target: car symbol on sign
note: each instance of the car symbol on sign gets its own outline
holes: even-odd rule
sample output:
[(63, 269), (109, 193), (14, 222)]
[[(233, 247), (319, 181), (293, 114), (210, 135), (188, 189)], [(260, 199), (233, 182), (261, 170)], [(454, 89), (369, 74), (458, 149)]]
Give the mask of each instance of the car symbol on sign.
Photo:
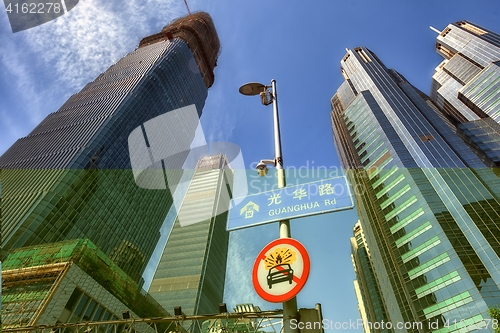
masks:
[(272, 285), (274, 284), (288, 281), (290, 285), (291, 284), (293, 279), (293, 270), (289, 264), (280, 264), (271, 268), (267, 276), (267, 282), (269, 289), (272, 289)]

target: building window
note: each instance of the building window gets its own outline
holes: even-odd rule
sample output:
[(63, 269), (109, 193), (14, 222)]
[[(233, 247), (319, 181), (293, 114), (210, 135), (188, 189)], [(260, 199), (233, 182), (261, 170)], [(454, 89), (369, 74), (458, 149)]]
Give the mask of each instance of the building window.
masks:
[(463, 21), (457, 23), (460, 27), (473, 33), (477, 35), (483, 35), (487, 33), (488, 32), (484, 30), (467, 22)]
[(346, 67), (350, 73), (354, 73), (356, 71), (356, 67), (355, 65), (350, 58), (350, 54), (348, 54), (344, 57), (343, 61), (345, 65), (345, 69)]
[(455, 55), (455, 52), (447, 48), (441, 44), (439, 43), (437, 43), (436, 46), (437, 51), (442, 53), (443, 54), (445, 58), (450, 59)]
[(446, 36), (451, 30), (451, 28), (446, 28), (441, 34), (442, 37), (446, 37)]
[(370, 58), (363, 49), (359, 48), (357, 49), (355, 49), (355, 50), (362, 60), (366, 63), (368, 63), (372, 61)]
[(424, 135), (420, 136), (420, 138), (422, 142), (426, 142), (429, 141), (434, 140), (434, 137), (430, 134), (426, 135)]
[(345, 80), (348, 80), (349, 78), (349, 77), (343, 68), (341, 68), (341, 73)]
[[(86, 321), (102, 321), (114, 319), (119, 319), (111, 313), (111, 312), (91, 298), (78, 288), (75, 288), (57, 321), (57, 323), (62, 323)], [(101, 326), (98, 331), (103, 333), (110, 330), (113, 326)], [(64, 332), (65, 333), (73, 332), (68, 327)]]

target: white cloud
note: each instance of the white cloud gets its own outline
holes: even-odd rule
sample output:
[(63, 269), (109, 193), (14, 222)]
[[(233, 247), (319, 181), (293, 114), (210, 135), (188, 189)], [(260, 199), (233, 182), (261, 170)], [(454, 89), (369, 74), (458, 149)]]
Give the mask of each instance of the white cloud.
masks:
[(108, 2), (97, 0), (85, 0), (79, 2), (77, 6), (65, 15), (53, 21), (32, 29), (27, 30), (26, 43), (33, 53), (38, 54), (45, 65), (53, 69), (57, 74), (61, 83), (70, 90), (75, 91), (94, 78), (98, 73), (104, 70), (138, 45), (140, 39), (148, 34), (155, 33), (164, 25), (180, 14), (178, 7), (171, 1), (152, 0), (144, 1), (137, 0), (127, 1)]
[[(3, 47), (0, 52), (0, 62), (4, 71), (2, 75), (9, 83), (11, 88), (15, 87), (14, 92), (19, 92), (25, 97), (25, 101), (31, 103), (30, 112), (30, 123), (34, 125), (42, 120), (42, 111), (40, 107), (43, 96), (38, 93), (37, 88), (34, 82), (35, 80), (31, 72), (31, 69), (33, 65), (28, 58), (13, 40), (3, 39), (2, 42)], [(10, 119), (10, 126), (15, 120), (6, 111), (2, 111), (2, 117), (4, 121), (6, 117)], [(13, 127), (12, 132), (14, 133), (23, 132)]]
[(212, 87), (209, 91), (209, 95), (207, 99), (207, 104), (204, 109), (201, 121), (206, 129), (206, 134), (209, 142), (227, 142), (231, 136), (236, 127), (236, 122), (237, 118), (234, 113), (228, 112), (228, 102), (223, 89), (215, 89)]
[(55, 111), (70, 95), (77, 92), (85, 85), (127, 53), (133, 51), (137, 46), (141, 38), (157, 32), (175, 18), (185, 13), (182, 3), (172, 0), (134, 0), (124, 1), (80, 0), (76, 7), (64, 15), (54, 20), (33, 28), (13, 34), (9, 32), (1, 33), (0, 66), (2, 70), (1, 76), (9, 85), (0, 92), (0, 97), (4, 102), (1, 109), (0, 130), (2, 140), (7, 146), (1, 147), (0, 154), (18, 138), (20, 132), (24, 136), (48, 114)]

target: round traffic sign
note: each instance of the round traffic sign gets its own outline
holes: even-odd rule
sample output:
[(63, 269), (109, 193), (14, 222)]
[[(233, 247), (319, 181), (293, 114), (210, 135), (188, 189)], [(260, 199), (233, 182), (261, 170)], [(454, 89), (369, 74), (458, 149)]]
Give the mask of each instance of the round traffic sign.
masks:
[(306, 282), (310, 271), (310, 261), (309, 256), (304, 246), (296, 240), (291, 238), (281, 238), (273, 241), (266, 246), (259, 254), (254, 265), (252, 275), (252, 282), (257, 293), (265, 300), (271, 302), (284, 302), (292, 298), (302, 289)]

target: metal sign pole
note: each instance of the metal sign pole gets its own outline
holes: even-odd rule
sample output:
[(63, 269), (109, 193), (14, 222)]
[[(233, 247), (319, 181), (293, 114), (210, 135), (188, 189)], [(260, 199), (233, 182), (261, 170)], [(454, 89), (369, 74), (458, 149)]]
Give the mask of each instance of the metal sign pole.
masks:
[[(283, 167), (283, 159), (281, 149), (280, 129), (278, 111), (278, 104), (276, 84), (276, 79), (271, 81), (272, 86), (273, 102), (274, 133), (275, 158), (276, 164), (278, 188), (284, 188), (286, 185), (286, 178), (285, 171)], [(298, 329), (292, 329), (290, 326), (290, 319), (297, 318), (297, 301), (295, 296), (293, 298), (283, 303), (283, 324), (285, 333), (298, 333)], [(279, 222), (280, 238), (291, 238), (290, 224), (289, 220), (283, 220)]]

